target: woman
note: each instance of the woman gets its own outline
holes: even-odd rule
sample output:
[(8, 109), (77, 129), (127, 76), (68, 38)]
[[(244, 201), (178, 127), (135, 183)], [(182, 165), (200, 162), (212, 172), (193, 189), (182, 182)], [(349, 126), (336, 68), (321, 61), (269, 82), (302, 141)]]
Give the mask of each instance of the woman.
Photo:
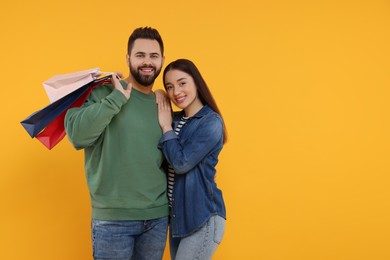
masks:
[(170, 248), (171, 258), (176, 260), (189, 259), (210, 259), (221, 242), (225, 228), (226, 212), (221, 190), (218, 189), (215, 180), (216, 171), (215, 167), (218, 161), (218, 156), (226, 140), (226, 133), (220, 112), (203, 78), (194, 63), (185, 59), (179, 59), (169, 64), (165, 69), (163, 75), (164, 86), (170, 100), (183, 111), (174, 112), (173, 125), (171, 107), (167, 101), (159, 103), (159, 121), (163, 134), (159, 144), (169, 164), (168, 179), (168, 195), (171, 209), (170, 236)]

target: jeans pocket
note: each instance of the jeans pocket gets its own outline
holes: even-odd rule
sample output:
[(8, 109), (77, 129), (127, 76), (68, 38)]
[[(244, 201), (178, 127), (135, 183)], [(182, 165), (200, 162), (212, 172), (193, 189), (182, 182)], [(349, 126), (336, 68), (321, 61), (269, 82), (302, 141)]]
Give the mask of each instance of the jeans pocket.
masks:
[(225, 228), (226, 220), (218, 215), (217, 215), (213, 217), (214, 221), (214, 242), (218, 244), (220, 244), (222, 240), (225, 230)]

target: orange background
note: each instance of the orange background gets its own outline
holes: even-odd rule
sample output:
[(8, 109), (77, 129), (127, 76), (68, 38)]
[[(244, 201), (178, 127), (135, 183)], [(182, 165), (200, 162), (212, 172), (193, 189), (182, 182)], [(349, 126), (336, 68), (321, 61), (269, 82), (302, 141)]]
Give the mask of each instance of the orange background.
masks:
[[(83, 152), (74, 150), (66, 139), (50, 152), (36, 140), (32, 140), (18, 122), (47, 105), (49, 101), (41, 83), (53, 75), (98, 67), (105, 71), (121, 71), (127, 74), (125, 59), (128, 35), (137, 27), (149, 25), (158, 28), (166, 45), (166, 63), (182, 57), (194, 60), (206, 79), (225, 117), (230, 139), (220, 157), (217, 181), (225, 196), (228, 218), (226, 235), (213, 259), (320, 260), (390, 260), (390, 175), (389, 157), (390, 9), (390, 1), (306, 1), (302, 0), (252, 1), (131, 1), (69, 0), (3, 1), (0, 13), (2, 92), (0, 115), (2, 122), (0, 133), (2, 146), (0, 184), (0, 259), (45, 259), (68, 260), (91, 259), (90, 222), (90, 202), (83, 169)], [(154, 87), (162, 88), (160, 76)]]

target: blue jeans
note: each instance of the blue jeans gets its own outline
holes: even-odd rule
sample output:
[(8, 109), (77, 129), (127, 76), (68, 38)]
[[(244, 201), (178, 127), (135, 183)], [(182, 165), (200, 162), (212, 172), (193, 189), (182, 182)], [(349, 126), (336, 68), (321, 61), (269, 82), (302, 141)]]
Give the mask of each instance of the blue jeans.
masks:
[(191, 235), (183, 238), (174, 238), (170, 237), (170, 252), (172, 260), (202, 260), (211, 259), (214, 253), (221, 242), (225, 229), (225, 219), (217, 215), (213, 215), (208, 221), (202, 228)]
[(161, 218), (144, 221), (112, 221), (92, 220), (92, 235), (93, 255), (95, 260), (105, 259), (126, 260), (134, 259), (139, 260), (161, 260), (165, 249), (168, 223), (168, 217)]

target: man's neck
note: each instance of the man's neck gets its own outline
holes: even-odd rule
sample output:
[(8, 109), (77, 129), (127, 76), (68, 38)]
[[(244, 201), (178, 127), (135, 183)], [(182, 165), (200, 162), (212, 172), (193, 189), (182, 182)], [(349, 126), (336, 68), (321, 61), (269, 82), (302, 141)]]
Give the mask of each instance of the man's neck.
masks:
[(127, 83), (132, 83), (132, 87), (138, 91), (148, 95), (152, 93), (153, 84), (152, 84), (149, 86), (147, 86), (141, 85), (130, 76), (128, 78), (124, 79)]

